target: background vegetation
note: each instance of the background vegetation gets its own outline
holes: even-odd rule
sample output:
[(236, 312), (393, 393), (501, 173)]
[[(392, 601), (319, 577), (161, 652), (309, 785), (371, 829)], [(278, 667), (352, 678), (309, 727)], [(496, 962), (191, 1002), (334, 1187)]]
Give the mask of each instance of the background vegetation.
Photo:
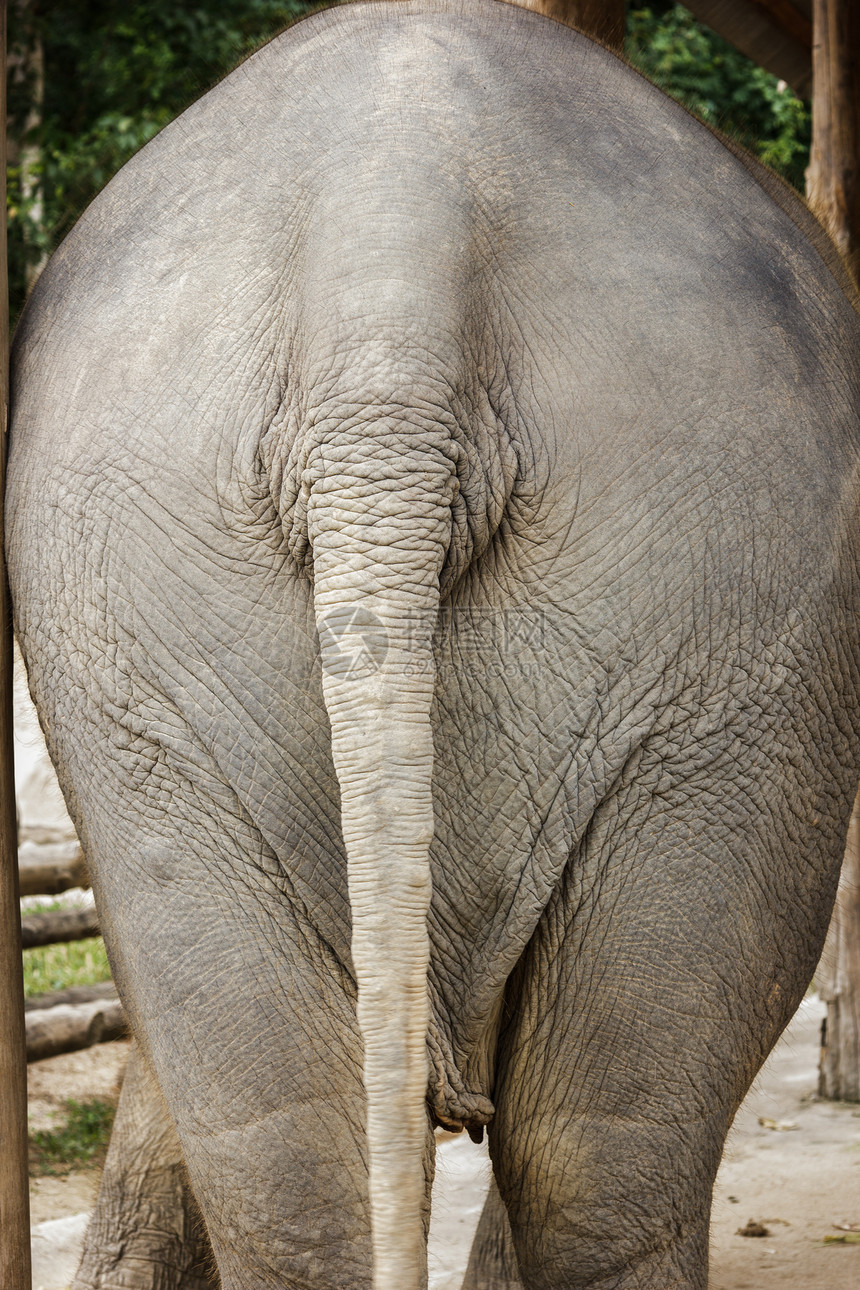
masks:
[[(8, 203), (11, 304), (14, 319), (42, 263), (104, 183), (141, 146), (248, 53), (297, 18), (321, 6), (313, 0), (135, 0), (11, 0), (9, 16), (10, 68), (9, 105), (10, 161)], [(790, 90), (696, 21), (683, 6), (670, 0), (632, 1), (629, 8), (627, 53), (637, 67), (709, 123), (729, 132), (801, 189), (808, 155), (810, 106), (796, 99)]]
[(803, 192), (811, 135), (811, 104), (798, 99), (787, 85), (748, 59), (727, 42), (694, 19), (687, 9), (672, 0), (656, 0), (645, 7), (635, 3), (629, 7), (626, 52), (632, 63), (668, 93), (679, 100), (704, 121), (732, 136)]
[(102, 1099), (93, 1099), (83, 1102), (67, 1098), (61, 1123), (54, 1129), (31, 1131), (29, 1135), (29, 1176), (65, 1175), (75, 1168), (95, 1167), (103, 1163), (115, 1114), (115, 1105)]
[[(24, 994), (27, 998), (77, 985), (93, 985), (110, 979), (111, 975), (103, 940), (100, 936), (66, 943), (58, 943), (23, 951)], [(52, 912), (68, 906), (65, 901), (48, 898), (36, 901), (29, 899), (24, 902), (23, 913), (32, 914)]]
[(62, 943), (26, 950), (23, 954), (24, 988), (27, 998), (77, 985), (90, 985), (99, 983), (110, 979), (110, 970), (102, 938), (88, 938), (77, 942)]
[(37, 268), (65, 235), (90, 200), (132, 154), (249, 53), (300, 16), (321, 6), (306, 0), (132, 0), (13, 0), (9, 8), (10, 69), (8, 99), (10, 158), (7, 194), (11, 309), (16, 317)]

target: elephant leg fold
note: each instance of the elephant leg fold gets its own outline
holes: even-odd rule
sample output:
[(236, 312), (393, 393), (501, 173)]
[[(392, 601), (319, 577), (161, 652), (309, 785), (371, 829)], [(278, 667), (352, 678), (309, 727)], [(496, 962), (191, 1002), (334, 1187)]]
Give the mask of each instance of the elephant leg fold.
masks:
[(809, 847), (803, 872), (792, 857), (799, 843), (790, 805), (775, 787), (759, 817), (747, 791), (725, 781), (720, 799), (688, 782), (673, 788), (667, 773), (660, 801), (635, 781), (598, 809), (508, 987), (509, 1022), (501, 1038), (490, 1149), (499, 1188), (508, 1209), (524, 1290), (706, 1290), (712, 1184), (731, 1120), (761, 1063), (802, 997), (826, 923), (832, 856)]
[(494, 1178), (492, 1178), (472, 1247), (462, 1290), (523, 1290), (518, 1264), (507, 1212)]
[(131, 1051), (94, 1214), (87, 1230), (82, 1261), (71, 1290), (217, 1290), (219, 1282), (206, 1229), (190, 1188), (176, 1131), (155, 1080), (136, 1044)]

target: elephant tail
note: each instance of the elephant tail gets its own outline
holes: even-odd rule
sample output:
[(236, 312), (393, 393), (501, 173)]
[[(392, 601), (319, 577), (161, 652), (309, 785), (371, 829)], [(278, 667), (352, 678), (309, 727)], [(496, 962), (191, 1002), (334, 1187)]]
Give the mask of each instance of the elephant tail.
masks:
[(430, 717), (435, 683), (432, 638), (439, 607), (441, 573), (451, 540), (452, 508), (458, 489), (452, 442), (430, 443), (414, 426), (382, 425), (380, 432), (315, 446), (302, 471), (307, 544), (312, 561), (315, 613), (322, 654), (323, 693), (331, 727), (333, 759), (339, 784), (352, 920), (352, 954), (358, 989), (358, 1023), (363, 1042), (375, 1290), (418, 1290), (427, 1256), (422, 1217), (425, 1184), (429, 942), (427, 918), (431, 895), (429, 850), (434, 828), (431, 786), (434, 751)]

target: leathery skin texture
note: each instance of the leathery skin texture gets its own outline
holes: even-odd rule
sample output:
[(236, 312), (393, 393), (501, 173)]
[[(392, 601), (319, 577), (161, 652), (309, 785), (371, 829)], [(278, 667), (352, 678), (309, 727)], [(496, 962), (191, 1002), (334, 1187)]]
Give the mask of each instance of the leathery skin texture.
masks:
[(598, 45), (537, 15), (488, 0), (360, 3), (309, 18), (261, 50), (138, 154), (90, 207), (38, 282), (15, 337), (6, 538), (17, 630), (52, 755), (88, 859), (108, 952), (139, 1046), (76, 1290), (297, 1290), (371, 1287), (371, 1166), (377, 1290), (421, 1285), (435, 1122), (488, 1131), (496, 1181), (468, 1284), (540, 1290), (705, 1290), (711, 1186), (732, 1114), (806, 988), (826, 929), (860, 765), (857, 646), (859, 320), (845, 276), (802, 203)]

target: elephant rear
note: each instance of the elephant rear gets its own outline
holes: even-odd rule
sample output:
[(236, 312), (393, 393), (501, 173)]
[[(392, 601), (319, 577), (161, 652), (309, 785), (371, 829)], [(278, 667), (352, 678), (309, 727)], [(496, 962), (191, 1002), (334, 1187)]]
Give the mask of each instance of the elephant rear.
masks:
[[(327, 10), (273, 41), (148, 145), (99, 196), (40, 279), (16, 337), (7, 537), (17, 626), (50, 748), (88, 855), (111, 961), (152, 1076), (167, 1101), (226, 1286), (366, 1284), (372, 1216), (375, 1290), (418, 1286), (423, 1259), (429, 1121), (479, 1134), (487, 1123), (526, 1285), (641, 1275), (702, 1285), (711, 1176), (734, 1106), (789, 1014), (822, 934), (860, 762), (856, 727), (857, 491), (860, 327), (851, 290), (803, 206), (606, 51), (539, 16), (483, 0), (467, 8), (408, 0)], [(613, 1129), (625, 1098), (636, 1108), (635, 1144), (655, 1207), (604, 1267), (593, 1212), (628, 1214), (636, 1161), (610, 1179), (598, 1162), (632, 1153)], [(659, 1107), (666, 1075), (659, 1024), (643, 1019), (640, 984), (662, 973), (696, 1022), (685, 1079)], [(734, 1045), (697, 1120), (696, 1081), (723, 1033)], [(759, 1037), (753, 986), (764, 971), (773, 985)], [(621, 1052), (638, 1026), (643, 1051), (631, 1070)], [(675, 1148), (689, 1174), (660, 1172)], [(594, 1197), (571, 1190), (578, 1169)]]

